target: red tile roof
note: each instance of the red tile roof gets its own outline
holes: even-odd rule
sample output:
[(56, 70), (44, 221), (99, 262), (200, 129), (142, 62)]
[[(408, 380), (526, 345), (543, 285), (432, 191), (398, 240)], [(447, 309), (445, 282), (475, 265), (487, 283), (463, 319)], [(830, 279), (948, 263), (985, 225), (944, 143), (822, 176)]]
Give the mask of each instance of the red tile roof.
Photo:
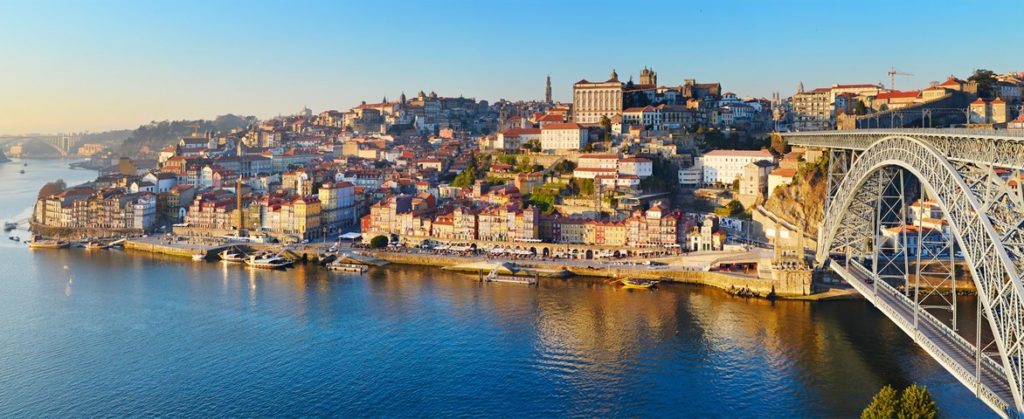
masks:
[(547, 125), (542, 129), (549, 130), (577, 130), (584, 128), (580, 124), (576, 123), (553, 123)]

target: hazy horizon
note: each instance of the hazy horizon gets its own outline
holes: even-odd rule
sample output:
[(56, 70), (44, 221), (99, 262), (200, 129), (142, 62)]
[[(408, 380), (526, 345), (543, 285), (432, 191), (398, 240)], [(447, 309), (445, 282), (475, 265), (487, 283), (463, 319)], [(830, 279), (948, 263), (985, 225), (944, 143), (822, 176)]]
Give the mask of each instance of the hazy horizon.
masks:
[[(839, 83), (889, 83), (886, 74), (890, 66), (915, 75), (897, 78), (898, 89), (922, 88), (951, 74), (966, 78), (976, 67), (1002, 72), (1024, 70), (1000, 40), (1013, 40), (1013, 27), (991, 23), (994, 9), (1020, 16), (1023, 3), (907, 2), (900, 4), (867, 1), (854, 4), (827, 2), (750, 3), (739, 7), (706, 3), (645, 3), (642, 11), (622, 2), (575, 2), (443, 3), (391, 2), (386, 9), (370, 3), (198, 2), (139, 3), (118, 1), (76, 2), (6, 1), (0, 27), (0, 134), (51, 133), (132, 129), (151, 121), (210, 118), (228, 113), (262, 118), (294, 113), (303, 108), (345, 110), (361, 102), (434, 91), (443, 96), (463, 96), (492, 101), (542, 99), (546, 75), (551, 75), (555, 101), (569, 101), (573, 81), (603, 79), (615, 68), (624, 81), (647, 65), (658, 72), (659, 85), (677, 85), (690, 77), (701, 82), (721, 82), (725, 91), (751, 97), (790, 96), (801, 81), (807, 89)], [(893, 21), (888, 16), (920, 16)]]

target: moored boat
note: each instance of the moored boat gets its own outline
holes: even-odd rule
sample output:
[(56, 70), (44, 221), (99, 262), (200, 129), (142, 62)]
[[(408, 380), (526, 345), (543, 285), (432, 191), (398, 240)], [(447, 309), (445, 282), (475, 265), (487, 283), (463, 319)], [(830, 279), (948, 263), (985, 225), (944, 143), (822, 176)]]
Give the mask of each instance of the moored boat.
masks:
[(195, 261), (201, 261), (205, 260), (206, 256), (206, 254), (204, 253), (194, 253), (192, 256), (192, 260)]
[(225, 262), (234, 263), (241, 263), (247, 260), (245, 254), (239, 251), (234, 251), (229, 249), (227, 250), (221, 251), (218, 255), (220, 259)]
[(345, 263), (332, 262), (327, 265), (328, 269), (335, 271), (349, 272), (362, 273), (368, 271), (368, 267), (364, 265)]
[(4, 231), (7, 232), (16, 229), (18, 224), (14, 222), (5, 222), (4, 225)]
[(54, 240), (33, 240), (28, 242), (28, 246), (33, 249), (60, 249), (68, 247), (69, 245), (67, 242)]
[(84, 247), (87, 250), (98, 250), (105, 249), (106, 247), (107, 246), (101, 243), (91, 241), (87, 243), (86, 243)]
[(649, 280), (630, 278), (626, 278), (619, 281), (625, 289), (649, 289), (655, 287), (659, 281), (653, 280)]
[(261, 256), (257, 255), (252, 255), (245, 259), (245, 264), (253, 268), (268, 269), (283, 269), (293, 264), (292, 261), (283, 257), (275, 255), (265, 255)]

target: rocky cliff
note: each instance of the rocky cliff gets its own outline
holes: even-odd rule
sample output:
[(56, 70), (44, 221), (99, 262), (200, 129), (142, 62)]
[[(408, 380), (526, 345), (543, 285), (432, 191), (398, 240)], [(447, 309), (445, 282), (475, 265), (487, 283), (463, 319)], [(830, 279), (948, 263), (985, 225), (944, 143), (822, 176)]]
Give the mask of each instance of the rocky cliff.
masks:
[(819, 225), (823, 216), (824, 199), (827, 180), (826, 175), (827, 163), (824, 159), (817, 164), (811, 164), (805, 163), (801, 166), (790, 185), (781, 186), (775, 189), (771, 197), (765, 202), (764, 207), (790, 223), (800, 227), (811, 237), (816, 237)]

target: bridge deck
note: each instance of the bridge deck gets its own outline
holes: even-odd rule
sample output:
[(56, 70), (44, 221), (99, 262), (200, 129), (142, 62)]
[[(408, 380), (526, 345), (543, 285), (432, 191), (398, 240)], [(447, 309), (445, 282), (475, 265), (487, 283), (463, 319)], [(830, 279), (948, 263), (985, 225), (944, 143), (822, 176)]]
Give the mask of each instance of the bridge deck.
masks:
[(923, 312), (919, 314), (919, 319), (916, 330), (914, 326), (914, 310), (911, 302), (900, 292), (883, 281), (878, 280), (878, 292), (874, 292), (875, 287), (867, 282), (873, 275), (858, 263), (851, 263), (848, 269), (833, 260), (832, 269), (854, 287), (859, 292), (910, 336), (973, 393), (1002, 416), (1017, 416), (1014, 409), (1008, 407), (1015, 406), (1011, 390), (999, 364), (985, 356), (980, 373), (980, 383), (975, 377), (976, 363), (975, 355), (965, 340), (929, 314)]

